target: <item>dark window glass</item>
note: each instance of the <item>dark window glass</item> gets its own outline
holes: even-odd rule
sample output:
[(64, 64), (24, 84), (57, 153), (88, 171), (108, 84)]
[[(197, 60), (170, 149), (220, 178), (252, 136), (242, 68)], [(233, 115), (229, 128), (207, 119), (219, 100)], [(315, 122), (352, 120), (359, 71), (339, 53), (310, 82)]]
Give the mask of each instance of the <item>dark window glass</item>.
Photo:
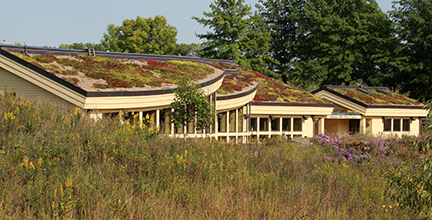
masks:
[(250, 124), (251, 128), (250, 126), (251, 131), (257, 131), (257, 118), (251, 118), (251, 126)]
[(403, 131), (410, 131), (410, 119), (403, 119)]
[(386, 119), (388, 120), (384, 120), (384, 131), (391, 131), (391, 119)]
[(280, 131), (280, 127), (279, 123), (280, 124), (279, 122), (280, 118), (275, 118), (271, 120), (271, 125), (272, 131)]
[(302, 118), (294, 118), (293, 125), (293, 130), (296, 131), (302, 131)]
[(401, 119), (393, 119), (393, 131), (401, 131)]
[(238, 111), (238, 117), (237, 115), (238, 121), (238, 132), (243, 132), (243, 108), (239, 108)]
[(229, 110), (229, 131), (231, 132), (235, 132), (236, 130), (236, 112), (235, 110), (231, 110), (230, 112)]
[(221, 113), (219, 113), (218, 116), (218, 132), (226, 132), (227, 130), (227, 113), (225, 112)]
[(260, 118), (260, 131), (269, 131), (269, 127), (268, 126), (269, 122), (269, 118), (265, 117), (264, 118)]
[(291, 131), (291, 118), (283, 118), (282, 121), (282, 130), (285, 131)]

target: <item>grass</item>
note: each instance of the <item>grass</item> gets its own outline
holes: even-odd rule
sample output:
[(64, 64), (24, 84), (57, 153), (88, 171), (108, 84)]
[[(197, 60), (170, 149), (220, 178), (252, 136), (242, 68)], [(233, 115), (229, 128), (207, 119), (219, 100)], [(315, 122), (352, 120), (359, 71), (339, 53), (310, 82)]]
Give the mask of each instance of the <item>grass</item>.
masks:
[[(383, 163), (374, 163), (379, 150), (371, 151), (371, 159), (354, 162), (344, 160), (345, 156), (334, 150), (332, 143), (333, 137), (321, 141), (292, 143), (279, 139), (270, 139), (260, 143), (240, 144), (228, 144), (202, 139), (170, 139), (149, 128), (140, 128), (130, 121), (121, 124), (117, 118), (94, 121), (78, 109), (63, 109), (52, 104), (25, 100), (14, 96), (12, 92), (1, 92), (0, 98), (0, 218), (5, 219), (395, 219), (417, 219), (427, 215), (401, 203), (386, 194), (390, 187), (387, 175), (390, 169)], [(387, 157), (401, 160), (397, 154), (407, 151), (403, 162), (409, 165), (429, 155), (399, 144), (403, 140), (396, 140), (386, 147), (397, 149)], [(348, 137), (339, 141), (339, 148), (370, 140), (365, 137)], [(337, 160), (326, 160), (331, 157)]]

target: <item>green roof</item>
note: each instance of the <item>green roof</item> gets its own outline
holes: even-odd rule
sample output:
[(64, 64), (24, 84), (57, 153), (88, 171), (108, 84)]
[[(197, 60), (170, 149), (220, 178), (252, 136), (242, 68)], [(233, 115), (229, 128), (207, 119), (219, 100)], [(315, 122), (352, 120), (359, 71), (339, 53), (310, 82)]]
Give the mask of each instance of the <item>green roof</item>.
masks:
[(370, 87), (358, 88), (348, 87), (344, 88), (342, 87), (338, 87), (332, 88), (331, 86), (327, 87), (345, 96), (366, 104), (371, 105), (423, 105), (418, 101), (405, 96), (394, 92), (384, 87)]
[[(217, 68), (222, 69), (235, 69), (240, 73), (231, 77), (227, 75), (224, 79), (223, 86), (217, 90), (217, 94), (225, 94), (233, 92), (239, 86), (245, 88), (242, 86), (250, 85), (253, 80), (258, 81), (259, 85), (257, 91), (254, 101), (288, 102), (289, 103), (329, 103), (325, 101), (309, 92), (300, 89), (286, 84), (282, 81), (271, 78), (261, 73), (249, 69), (239, 65), (233, 65), (221, 62), (212, 62), (210, 64)], [(240, 80), (236, 83), (235, 80)]]
[(20, 58), (37, 66), (61, 78), (74, 84), (79, 87), (88, 87), (82, 89), (105, 89), (143, 87), (149, 86), (153, 88), (176, 84), (183, 78), (187, 78), (193, 81), (204, 79), (215, 72), (215, 69), (208, 65), (190, 61), (170, 60), (163, 62), (139, 60), (140, 61), (130, 61), (126, 59), (121, 60), (104, 57), (94, 56), (89, 56), (80, 54), (77, 56), (54, 56), (50, 54), (45, 54), (33, 56), (12, 53)]

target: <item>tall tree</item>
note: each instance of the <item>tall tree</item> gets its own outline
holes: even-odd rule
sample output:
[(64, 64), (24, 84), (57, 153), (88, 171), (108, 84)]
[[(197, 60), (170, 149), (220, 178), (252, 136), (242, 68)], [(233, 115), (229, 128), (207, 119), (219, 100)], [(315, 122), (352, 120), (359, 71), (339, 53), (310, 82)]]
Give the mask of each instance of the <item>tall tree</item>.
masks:
[(208, 27), (214, 31), (203, 34), (197, 34), (198, 38), (207, 40), (203, 43), (202, 56), (209, 58), (230, 59), (237, 60), (243, 56), (240, 50), (242, 40), (249, 23), (248, 17), (251, 15), (251, 7), (244, 4), (244, 0), (215, 0), (215, 2), (210, 4), (211, 12), (203, 12), (205, 18), (191, 17), (205, 27)]
[(274, 31), (272, 51), (275, 57), (281, 63), (277, 67), (281, 73), (285, 75), (286, 79), (299, 85), (306, 89), (311, 89), (322, 84), (375, 84), (380, 82), (375, 79), (382, 77), (384, 67), (386, 56), (390, 54), (388, 47), (391, 41), (391, 25), (386, 16), (379, 8), (377, 3), (373, 0), (346, 0), (342, 1), (330, 0), (270, 0), (263, 3), (263, 15)]
[(167, 19), (163, 16), (158, 15), (153, 18), (142, 18), (138, 16), (135, 20), (129, 19), (124, 20), (121, 26), (115, 26), (114, 24), (110, 24), (107, 29), (107, 33), (105, 33), (101, 42), (104, 49), (117, 52), (137, 53), (160, 54), (175, 54), (177, 30), (174, 26), (167, 24)]
[(206, 58), (231, 59), (244, 66), (261, 72), (269, 76), (278, 77), (272, 71), (267, 68), (268, 64), (272, 58), (269, 53), (271, 39), (269, 30), (258, 14), (253, 14), (250, 6), (246, 5), (243, 0), (216, 0), (210, 6), (212, 12), (203, 12), (205, 18), (191, 17), (205, 27), (209, 27), (212, 30), (204, 34), (197, 34), (197, 37), (206, 41), (202, 44), (202, 50), (200, 55)]
[(401, 91), (408, 93), (413, 98), (423, 101), (431, 100), (432, 98), (432, 39), (432, 2), (429, 0), (401, 0), (394, 3), (394, 9), (390, 14), (396, 24), (396, 32), (400, 40), (399, 58), (400, 62), (398, 66), (398, 74), (401, 85)]

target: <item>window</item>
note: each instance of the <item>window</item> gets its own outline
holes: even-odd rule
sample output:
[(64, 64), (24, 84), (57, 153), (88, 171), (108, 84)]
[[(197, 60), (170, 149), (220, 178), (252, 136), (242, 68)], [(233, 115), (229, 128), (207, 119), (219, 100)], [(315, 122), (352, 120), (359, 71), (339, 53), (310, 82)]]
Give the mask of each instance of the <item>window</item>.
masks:
[(296, 131), (302, 131), (302, 118), (294, 118), (293, 121), (293, 130)]
[(221, 113), (219, 113), (218, 116), (218, 132), (227, 132), (227, 113), (225, 112)]
[(291, 118), (283, 118), (282, 121), (282, 130), (285, 131), (291, 131)]
[(391, 131), (391, 119), (384, 119), (384, 131)]
[(262, 117), (264, 118), (260, 118), (260, 128), (259, 126), (260, 131), (269, 131), (269, 125), (268, 127), (269, 122), (269, 118), (267, 117)]
[(163, 133), (168, 134), (172, 133), (171, 132), (171, 126), (170, 122), (169, 113), (171, 110), (172, 109), (164, 109), (160, 110), (159, 124)]
[(230, 111), (229, 112), (229, 131), (231, 132), (235, 132), (236, 130), (236, 110), (232, 110)]
[(280, 123), (279, 125), (280, 118), (273, 118), (271, 121), (271, 130), (274, 131), (280, 131)]
[(192, 134), (194, 133), (195, 124), (193, 120), (191, 123), (190, 121), (187, 125), (187, 133)]
[(238, 123), (238, 132), (243, 132), (243, 108), (239, 108), (238, 111), (237, 119)]
[(408, 131), (409, 133), (410, 129), (410, 119), (403, 119), (403, 131), (406, 132)]
[(393, 131), (401, 131), (401, 119), (393, 119)]
[(183, 134), (184, 132), (184, 126), (180, 125), (181, 126), (175, 127), (175, 133), (178, 134)]
[(257, 118), (251, 118), (251, 122), (250, 120), (251, 124), (250, 123), (251, 128), (250, 126), (251, 131), (257, 131)]

